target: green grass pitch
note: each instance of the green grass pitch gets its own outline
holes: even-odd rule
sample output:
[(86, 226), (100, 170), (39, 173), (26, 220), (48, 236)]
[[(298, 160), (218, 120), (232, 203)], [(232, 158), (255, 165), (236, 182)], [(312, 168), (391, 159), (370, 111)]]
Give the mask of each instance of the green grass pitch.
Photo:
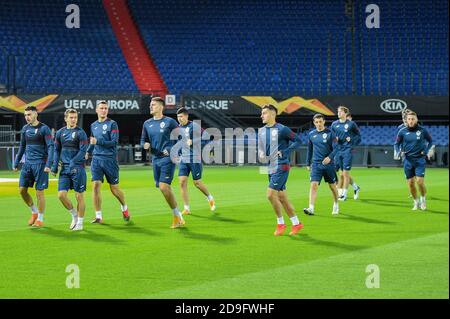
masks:
[[(325, 183), (320, 188), (314, 216), (305, 216), (301, 209), (308, 204), (309, 178), (305, 168), (292, 168), (288, 184), (289, 195), (305, 228), (296, 236), (273, 237), (276, 220), (266, 196), (267, 176), (259, 174), (258, 167), (205, 167), (203, 179), (216, 199), (217, 213), (211, 213), (206, 200), (190, 182), (191, 209), (193, 214), (186, 217), (186, 229), (170, 229), (171, 213), (158, 190), (154, 186), (150, 167), (122, 167), (121, 172), (121, 186), (125, 193), (133, 222), (128, 225), (121, 219), (120, 206), (104, 184), (103, 203), (104, 225), (93, 225), (88, 222), (93, 216), (90, 186), (86, 195), (87, 207), (85, 229), (81, 234), (67, 230), (71, 219), (56, 197), (56, 180), (47, 191), (46, 228), (30, 229), (26, 224), (30, 214), (18, 194), (18, 183), (0, 183), (0, 270), (0, 298), (449, 298), (448, 169), (428, 169), (426, 181), (428, 188), (428, 212), (413, 212), (402, 170), (398, 168), (368, 169), (353, 169), (352, 174), (362, 189), (359, 201), (350, 199), (340, 205), (341, 215), (331, 216), (331, 195)], [(80, 272), (80, 289), (66, 288), (66, 267), (69, 263), (78, 265)], [(366, 288), (366, 266), (376, 264), (379, 268), (380, 288)], [(175, 178), (173, 185), (180, 207), (179, 185)], [(11, 172), (0, 172), (0, 177), (19, 177)]]

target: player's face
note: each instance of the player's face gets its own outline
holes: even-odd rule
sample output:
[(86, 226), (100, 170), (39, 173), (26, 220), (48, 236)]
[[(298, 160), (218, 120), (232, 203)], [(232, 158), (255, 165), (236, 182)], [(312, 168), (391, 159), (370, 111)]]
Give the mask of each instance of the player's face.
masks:
[(178, 122), (182, 125), (186, 125), (188, 121), (188, 115), (183, 113), (181, 113), (177, 115), (177, 118)]
[(408, 127), (413, 127), (417, 125), (418, 119), (415, 115), (408, 115), (407, 118), (407, 123)]
[(324, 129), (324, 126), (325, 122), (323, 118), (317, 118), (315, 119), (314, 120), (314, 124), (317, 130), (320, 131)]
[(37, 112), (33, 111), (25, 111), (24, 114), (25, 119), (28, 125), (35, 122), (37, 118)]
[(96, 112), (99, 118), (104, 119), (108, 116), (108, 105), (106, 104), (99, 104), (96, 109)]
[(65, 119), (66, 123), (69, 128), (73, 128), (76, 127), (78, 118), (78, 114), (76, 113), (68, 113)]
[(164, 106), (160, 103), (156, 101), (151, 101), (150, 106), (150, 114), (152, 114), (153, 115), (162, 113), (163, 107)]
[(344, 111), (345, 110), (339, 109), (338, 110), (338, 118), (344, 120), (345, 120), (347, 115)]
[(275, 117), (275, 112), (272, 111), (268, 109), (263, 109), (261, 113), (261, 115), (262, 123), (265, 124), (269, 123), (273, 121)]

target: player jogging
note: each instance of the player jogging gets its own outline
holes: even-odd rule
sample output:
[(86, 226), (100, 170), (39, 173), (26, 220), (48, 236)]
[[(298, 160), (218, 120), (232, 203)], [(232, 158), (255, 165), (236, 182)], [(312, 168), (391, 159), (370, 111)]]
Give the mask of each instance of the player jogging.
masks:
[(216, 208), (214, 198), (209, 192), (206, 186), (201, 180), (203, 167), (201, 160), (201, 135), (199, 142), (199, 149), (196, 149), (196, 154), (194, 159), (194, 147), (193, 143), (194, 139), (194, 132), (197, 131), (201, 134), (202, 130), (197, 124), (189, 120), (189, 115), (188, 110), (184, 108), (180, 108), (177, 112), (177, 119), (179, 123), (179, 128), (183, 138), (182, 140), (186, 143), (181, 151), (181, 157), (179, 165), (179, 177), (180, 189), (184, 204), (184, 209), (181, 214), (185, 215), (190, 214), (189, 198), (188, 194), (187, 183), (189, 175), (192, 173), (192, 177), (195, 187), (201, 191), (206, 197), (209, 203), (210, 209), (213, 212)]
[[(77, 126), (78, 118), (78, 114), (76, 110), (72, 109), (66, 109), (64, 116), (67, 125), (56, 132), (52, 172), (53, 176), (57, 175), (59, 162), (61, 162), (61, 168), (58, 183), (58, 197), (65, 208), (68, 210), (72, 217), (72, 221), (70, 225), (70, 230), (79, 231), (83, 230), (83, 222), (85, 211), (85, 206), (84, 193), (86, 189), (87, 178), (85, 168), (85, 157), (88, 146), (88, 141), (87, 136), (83, 129)], [(74, 188), (77, 205), (76, 210), (68, 197), (68, 191)]]
[(338, 142), (338, 150), (336, 156), (336, 160), (337, 164), (342, 171), (341, 177), (343, 180), (342, 193), (338, 200), (345, 201), (347, 198), (347, 193), (350, 180), (349, 179), (350, 171), (352, 167), (352, 156), (353, 145), (360, 140), (360, 134), (359, 129), (355, 123), (346, 118), (349, 111), (349, 109), (343, 106), (338, 106), (338, 120), (334, 121), (331, 126), (331, 130), (337, 138)]
[(315, 128), (308, 135), (307, 166), (308, 170), (310, 170), (310, 184), (309, 207), (304, 209), (304, 213), (310, 215), (314, 215), (314, 207), (317, 195), (318, 187), (323, 177), (328, 184), (333, 196), (333, 205), (332, 214), (335, 215), (339, 214), (338, 197), (338, 193), (336, 185), (337, 176), (333, 161), (336, 151), (336, 144), (337, 140), (331, 130), (325, 127), (325, 117), (321, 114), (314, 114), (313, 121)]
[(150, 151), (152, 155), (153, 173), (155, 184), (160, 190), (169, 206), (172, 210), (173, 216), (173, 220), (171, 228), (178, 228), (184, 226), (185, 222), (178, 208), (175, 196), (171, 187), (171, 183), (173, 179), (176, 165), (172, 160), (170, 156), (170, 151), (176, 140), (171, 140), (171, 134), (172, 130), (177, 129), (178, 125), (174, 119), (163, 115), (163, 110), (166, 102), (160, 97), (155, 97), (151, 99), (150, 108), (150, 112), (153, 117), (144, 122), (140, 143), (143, 148)]
[[(31, 210), (32, 215), (27, 225), (38, 227), (42, 227), (44, 218), (45, 208), (45, 199), (44, 190), (48, 188), (48, 174), (52, 165), (53, 151), (54, 146), (50, 128), (46, 125), (38, 121), (38, 114), (35, 106), (27, 106), (24, 111), (25, 119), (27, 123), (22, 129), (19, 150), (13, 165), (13, 170), (18, 172), (18, 166), (25, 153), (25, 162), (21, 169), (19, 184), (19, 191), (22, 198), (25, 203)], [(37, 203), (38, 207), (35, 206), (32, 198), (28, 192), (28, 188), (33, 186), (35, 184)]]
[(119, 139), (119, 131), (117, 123), (107, 117), (109, 108), (106, 101), (100, 101), (96, 107), (96, 112), (99, 119), (91, 124), (90, 143), (86, 156), (87, 160), (89, 155), (93, 154), (91, 168), (93, 191), (93, 199), (96, 217), (90, 223), (102, 223), (103, 219), (101, 205), (102, 205), (101, 188), (105, 176), (109, 184), (111, 193), (117, 198), (121, 205), (123, 219), (128, 222), (130, 219), (130, 215), (128, 211), (128, 207), (125, 201), (125, 197), (119, 186), (119, 167), (117, 157), (117, 146)]
[[(351, 185), (354, 191), (354, 198), (355, 200), (359, 198), (360, 187), (355, 183), (353, 178), (349, 172), (349, 185)], [(341, 196), (343, 191), (343, 183), (344, 179), (342, 175), (342, 169), (341, 171), (341, 175), (337, 183), (338, 195)], [(354, 135), (353, 145), (357, 145), (360, 143), (361, 139), (360, 135)], [(346, 120), (352, 121), (352, 117), (351, 113), (348, 113), (346, 118), (348, 119)], [(337, 163), (336, 162), (337, 158), (335, 161), (336, 172), (340, 170), (339, 164)]]
[[(429, 159), (433, 156), (432, 140), (431, 136), (426, 129), (418, 124), (418, 118), (416, 112), (410, 112), (407, 116), (407, 126), (399, 131), (394, 146), (394, 158), (398, 160), (400, 159), (400, 152), (404, 153), (404, 171), (410, 193), (413, 197), (414, 203), (412, 210), (416, 210), (420, 207), (421, 210), (426, 210), (426, 188), (424, 180), (425, 176), (425, 169), (426, 163), (425, 156)], [(416, 182), (420, 193), (420, 199), (417, 195)]]
[(290, 163), (289, 159), (291, 151), (299, 147), (301, 141), (298, 135), (293, 132), (292, 130), (285, 126), (276, 122), (277, 109), (273, 105), (267, 104), (262, 109), (261, 115), (262, 123), (266, 125), (258, 130), (258, 140), (259, 158), (263, 160), (269, 159), (268, 171), (269, 183), (267, 191), (267, 197), (270, 202), (277, 217), (277, 226), (274, 235), (278, 236), (282, 235), (286, 228), (282, 212), (283, 207), (288, 215), (292, 223), (290, 235), (296, 235), (304, 226), (299, 220), (296, 214), (293, 206), (288, 199), (286, 188), (290, 167)]

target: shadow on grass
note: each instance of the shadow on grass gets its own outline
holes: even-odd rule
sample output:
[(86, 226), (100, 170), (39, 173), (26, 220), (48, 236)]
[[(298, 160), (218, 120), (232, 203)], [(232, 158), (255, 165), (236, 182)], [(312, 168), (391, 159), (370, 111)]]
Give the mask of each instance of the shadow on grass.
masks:
[(124, 241), (108, 235), (102, 234), (89, 230), (77, 231), (65, 230), (61, 230), (49, 227), (45, 227), (41, 228), (31, 228), (32, 231), (38, 234), (48, 235), (54, 237), (63, 239), (69, 241), (85, 240), (89, 240), (97, 242), (104, 242), (118, 244), (123, 244)]
[[(360, 199), (360, 201), (364, 203), (377, 205), (384, 206), (394, 206), (399, 207), (406, 208), (410, 207), (408, 206), (410, 203), (412, 208), (412, 200), (410, 200), (410, 202), (403, 200), (393, 200), (373, 199)], [(447, 211), (442, 211), (432, 210), (427, 208), (427, 210), (423, 213), (429, 212), (429, 213), (447, 215), (450, 213)], [(436, 198), (430, 197), (427, 201), (428, 205), (430, 200), (447, 201), (449, 200), (438, 199)]]
[(133, 221), (128, 222), (128, 223), (121, 225), (106, 224), (102, 224), (101, 226), (105, 226), (112, 229), (122, 231), (122, 230), (131, 233), (135, 234), (139, 234), (151, 236), (157, 236), (162, 234), (148, 229), (147, 228), (143, 228), (135, 225)]
[(363, 249), (370, 248), (369, 246), (355, 245), (342, 243), (318, 239), (312, 237), (307, 234), (303, 233), (300, 232), (300, 234), (295, 236), (290, 236), (291, 239), (294, 240), (312, 244), (317, 245), (331, 247), (348, 251), (360, 250)]
[(364, 217), (352, 215), (345, 213), (340, 213), (339, 216), (344, 216), (346, 220), (347, 219), (354, 221), (372, 224), (379, 224), (392, 225), (397, 224), (396, 222), (388, 221), (386, 221), (375, 219)]
[(207, 216), (200, 215), (191, 213), (189, 216), (192, 216), (196, 218), (200, 218), (207, 219), (215, 221), (226, 222), (236, 224), (244, 224), (249, 222), (247, 221), (234, 219), (232, 218), (224, 217), (217, 213), (211, 213)]
[(184, 237), (190, 239), (206, 241), (214, 242), (220, 244), (231, 244), (235, 242), (237, 240), (234, 238), (226, 237), (222, 237), (209, 234), (205, 234), (197, 233), (190, 231), (187, 227), (183, 227), (178, 229), (179, 232), (183, 234)]

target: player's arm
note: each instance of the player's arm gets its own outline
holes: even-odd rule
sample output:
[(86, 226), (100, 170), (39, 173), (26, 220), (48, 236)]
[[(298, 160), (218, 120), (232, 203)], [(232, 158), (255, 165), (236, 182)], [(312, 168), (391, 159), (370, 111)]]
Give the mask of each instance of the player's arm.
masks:
[(297, 149), (301, 146), (301, 139), (299, 135), (300, 134), (295, 134), (292, 130), (287, 127), (285, 127), (286, 134), (291, 142), (288, 148), (289, 152), (290, 151)]
[(118, 126), (116, 122), (113, 122), (111, 125), (111, 138), (110, 140), (106, 140), (103, 138), (98, 138), (97, 140), (97, 144), (101, 146), (108, 147), (116, 147), (119, 141), (119, 131)]
[(429, 130), (423, 129), (424, 139), (428, 142), (426, 147), (425, 152), (426, 156), (430, 159), (432, 156), (433, 158), (434, 152), (430, 150), (434, 150), (432, 142), (433, 142), (431, 135), (428, 131)]
[[(89, 144), (85, 157), (86, 161), (87, 160), (89, 155), (92, 155), (93, 151), (95, 147), (95, 145), (91, 144)], [(92, 126), (91, 124), (91, 129), (90, 138), (94, 137), (92, 133)]]
[(50, 171), (50, 167), (52, 166), (53, 160), (54, 150), (54, 146), (53, 137), (49, 128), (50, 127), (45, 126), (44, 128), (43, 126), (43, 132), (42, 132), (45, 137), (45, 142), (47, 149), (47, 153), (48, 155), (45, 167), (48, 172)]
[(394, 144), (394, 158), (395, 160), (399, 160), (400, 158), (400, 152), (401, 146), (403, 142), (403, 130), (400, 130), (398, 134), (397, 133), (396, 141)]
[(147, 130), (145, 128), (145, 124), (144, 122), (141, 134), (140, 143), (141, 148), (148, 150), (149, 150), (151, 145), (150, 144), (149, 135), (148, 137)]
[(338, 143), (337, 136), (333, 133), (331, 134), (331, 138), (330, 140), (332, 145), (332, 149), (331, 153), (326, 157), (328, 157), (332, 160), (334, 159), (337, 152), (337, 147)]
[(309, 137), (308, 138), (308, 142), (307, 153), (306, 157), (307, 167), (310, 167), (312, 162), (313, 150), (313, 145)]
[(354, 145), (359, 145), (361, 141), (361, 135), (360, 130), (358, 126), (354, 121), (353, 124), (352, 130), (354, 134), (353, 139), (354, 139), (353, 142)]
[(56, 175), (56, 174), (58, 171), (58, 166), (60, 158), (61, 150), (60, 132), (59, 130), (56, 134), (54, 144), (54, 145), (53, 164), (51, 170), (52, 173)]
[(89, 144), (87, 136), (85, 132), (81, 130), (78, 134), (79, 144), (79, 150), (77, 154), (72, 158), (70, 162), (69, 169), (72, 169), (77, 162), (82, 161), (85, 157), (88, 147)]
[(13, 166), (13, 170), (17, 170), (17, 168), (25, 152), (26, 146), (26, 141), (25, 132), (23, 128), (21, 131), (20, 144), (17, 156), (16, 157)]

